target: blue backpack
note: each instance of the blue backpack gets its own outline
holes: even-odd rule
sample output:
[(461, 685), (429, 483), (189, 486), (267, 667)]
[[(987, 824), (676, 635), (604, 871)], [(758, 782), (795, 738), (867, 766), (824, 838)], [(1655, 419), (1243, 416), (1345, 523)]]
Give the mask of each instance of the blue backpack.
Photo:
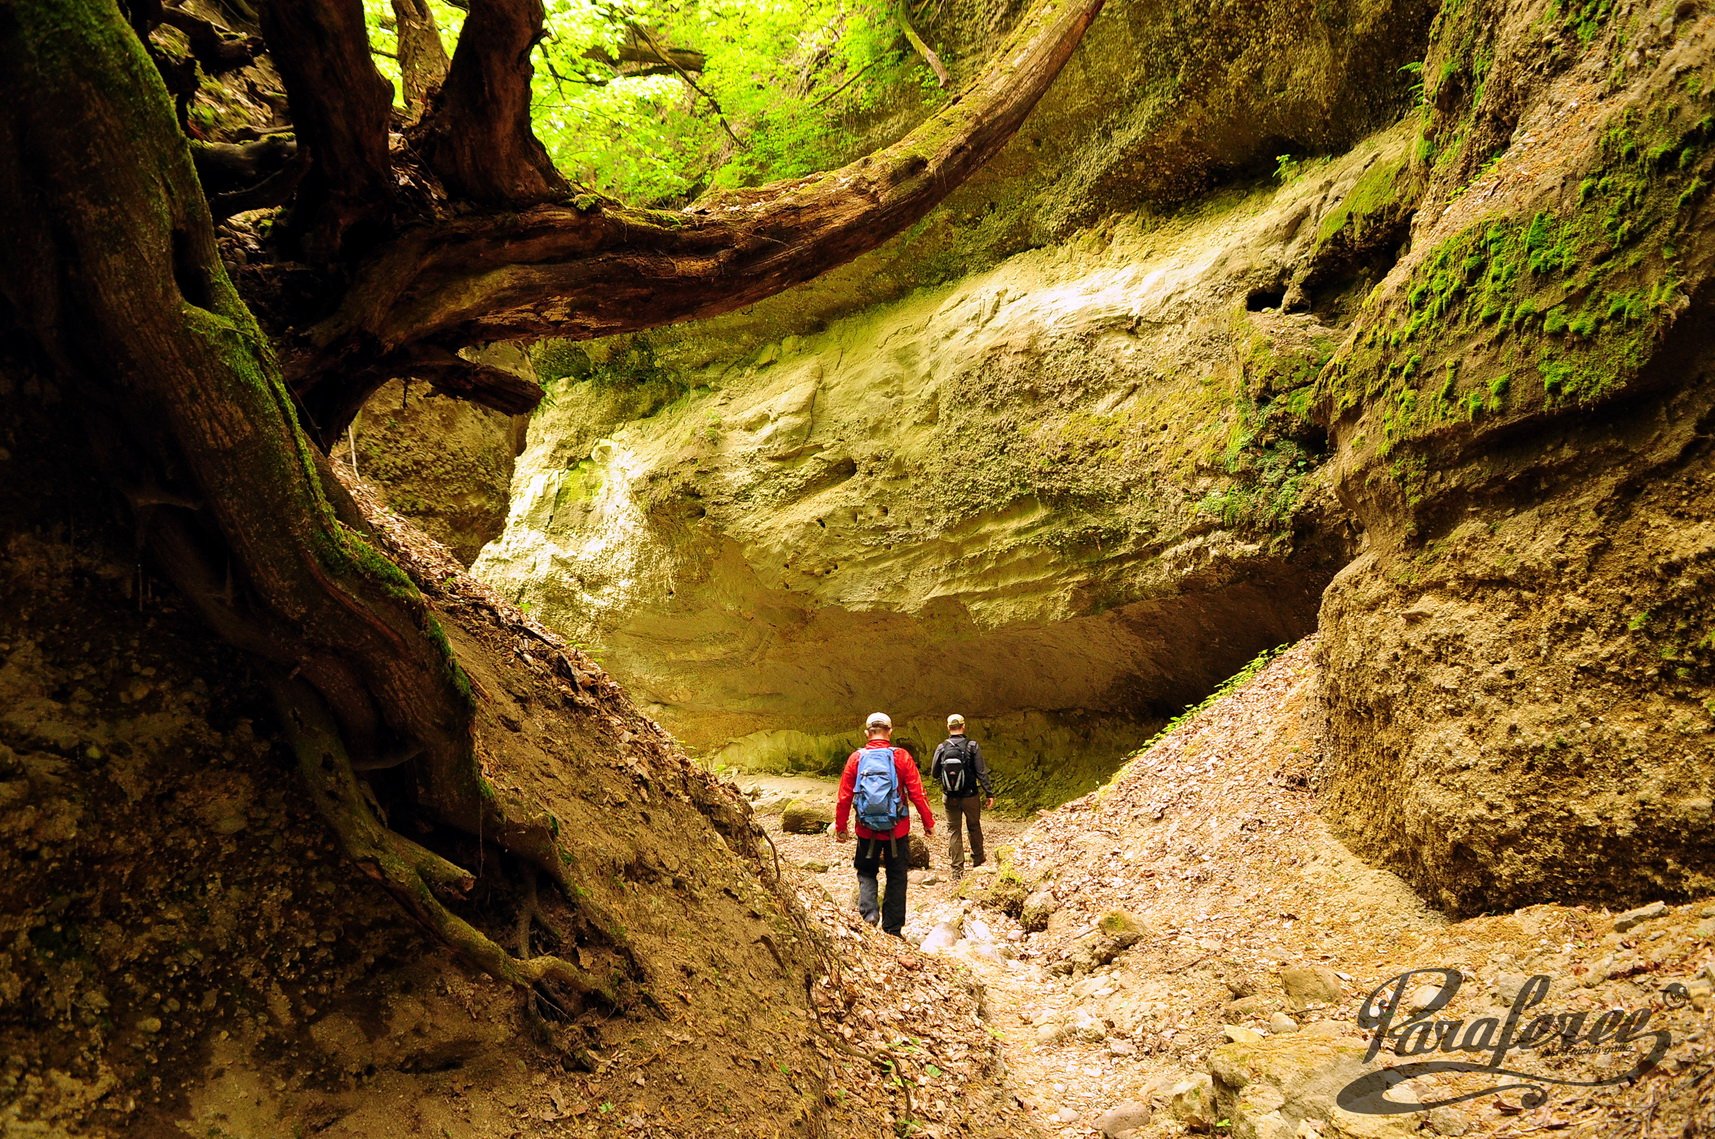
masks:
[(906, 808), (891, 747), (862, 748), (859, 753), (853, 802), (859, 823), (871, 831), (889, 834), (906, 815)]

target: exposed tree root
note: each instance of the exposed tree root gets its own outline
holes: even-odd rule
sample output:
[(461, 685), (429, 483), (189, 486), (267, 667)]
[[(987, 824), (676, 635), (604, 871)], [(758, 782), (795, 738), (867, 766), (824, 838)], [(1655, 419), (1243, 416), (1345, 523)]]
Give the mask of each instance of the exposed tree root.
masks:
[[(571, 961), (553, 954), (528, 955), (527, 937), (518, 957), (446, 907), (437, 894), (464, 897), (475, 883), (475, 875), (382, 825), (374, 814), (353, 769), (336, 724), (317, 694), (301, 683), (286, 680), (275, 685), (276, 699), (308, 791), (353, 861), (383, 884), (428, 930), (470, 964), (496, 978), (535, 991), (566, 1016), (588, 1006), (621, 1008), (631, 977), (624, 968), (599, 978)], [(529, 908), (539, 914), (532, 877)], [(636, 958), (627, 951), (621, 955), (634, 966)]]
[(910, 1089), (911, 1078), (907, 1074), (901, 1057), (890, 1049), (884, 1048), (871, 1051), (844, 1039), (832, 1031), (823, 1023), (821, 1011), (816, 1002), (811, 981), (806, 979), (806, 999), (814, 1018), (813, 1028), (817, 1036), (830, 1048), (876, 1067), (880, 1073), (900, 1090), (904, 1104), (904, 1116), (909, 1119), (913, 1114), (913, 1101)]
[(637, 995), (653, 1007), (654, 1001), (648, 992), (646, 964), (636, 952), (618, 919), (575, 882), (569, 870), (568, 857), (558, 841), (558, 824), (551, 814), (531, 807), (514, 796), (500, 791), (484, 782), (484, 819), (473, 831), (547, 876), (560, 890), (585, 934), (600, 940), (624, 961), (625, 975), (643, 985)]

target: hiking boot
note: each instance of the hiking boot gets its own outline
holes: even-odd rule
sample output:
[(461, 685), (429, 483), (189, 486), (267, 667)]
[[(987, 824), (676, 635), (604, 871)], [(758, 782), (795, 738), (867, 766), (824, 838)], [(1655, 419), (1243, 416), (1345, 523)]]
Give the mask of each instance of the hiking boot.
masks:
[(956, 865), (951, 869), (950, 876), (950, 880), (955, 883), (959, 882), (963, 878), (964, 867)]

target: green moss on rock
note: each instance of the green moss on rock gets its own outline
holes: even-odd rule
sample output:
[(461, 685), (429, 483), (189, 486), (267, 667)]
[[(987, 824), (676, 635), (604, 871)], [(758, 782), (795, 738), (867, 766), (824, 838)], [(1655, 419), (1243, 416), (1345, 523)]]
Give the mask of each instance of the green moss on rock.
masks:
[[(1711, 122), (1688, 107), (1668, 107), (1641, 121), (1631, 116), (1613, 125), (1602, 137), (1597, 166), (1580, 182), (1576, 194), (1524, 217), (1495, 217), (1476, 223), (1442, 242), (1418, 261), (1406, 286), (1380, 307), (1323, 380), (1336, 413), (1362, 405), (1381, 412), (1380, 454), (1441, 427), (1520, 407), (1590, 405), (1613, 395), (1633, 381), (1685, 301), (1679, 243), (1709, 179)], [(1535, 395), (1517, 384), (1517, 377), (1532, 375), (1541, 381)]]

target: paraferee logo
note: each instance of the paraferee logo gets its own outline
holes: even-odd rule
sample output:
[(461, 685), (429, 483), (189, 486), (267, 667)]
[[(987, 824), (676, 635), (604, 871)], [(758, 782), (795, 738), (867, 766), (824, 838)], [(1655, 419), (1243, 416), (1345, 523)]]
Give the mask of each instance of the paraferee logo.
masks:
[[(1399, 1058), (1426, 1057), (1438, 1053), (1447, 1058), (1410, 1060), (1372, 1071), (1352, 1081), (1337, 1095), (1338, 1106), (1352, 1112), (1377, 1115), (1417, 1112), (1503, 1092), (1520, 1092), (1519, 1106), (1532, 1109), (1548, 1101), (1548, 1084), (1587, 1088), (1618, 1085), (1638, 1078), (1660, 1062), (1673, 1043), (1667, 1029), (1649, 1027), (1653, 1008), (1566, 1012), (1536, 1011), (1550, 995), (1550, 978), (1540, 973), (1523, 981), (1504, 1019), (1488, 1015), (1474, 1020), (1434, 1018), (1460, 990), (1463, 975), (1454, 969), (1416, 969), (1392, 977), (1370, 993), (1358, 1015), (1359, 1026), (1371, 1032), (1365, 1063), (1373, 1063), (1385, 1053)], [(1412, 1093), (1410, 1099), (1390, 1099), (1387, 1093), (1423, 1076), (1453, 1073), (1481, 1073), (1474, 1080), (1484, 1086), (1431, 1101)], [(1559, 1064), (1571, 1057), (1627, 1061), (1625, 1070), (1615, 1073), (1573, 1075), (1527, 1069)], [(1690, 1002), (1688, 988), (1675, 982), (1662, 989), (1663, 1006), (1672, 1010)], [(1453, 1058), (1461, 1054), (1481, 1059)]]

